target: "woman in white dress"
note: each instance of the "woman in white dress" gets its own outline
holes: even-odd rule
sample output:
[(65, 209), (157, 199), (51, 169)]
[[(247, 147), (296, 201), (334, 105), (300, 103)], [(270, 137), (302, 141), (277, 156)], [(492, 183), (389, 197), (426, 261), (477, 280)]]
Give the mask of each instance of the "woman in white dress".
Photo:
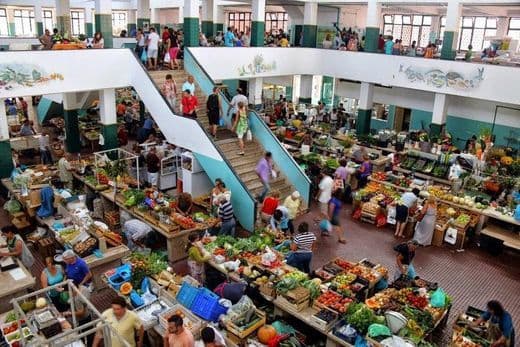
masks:
[(423, 246), (427, 246), (431, 245), (431, 243), (435, 227), (436, 221), (437, 205), (434, 197), (430, 196), (425, 203), (421, 211), (422, 220), (417, 223), (413, 239), (418, 241), (419, 244)]

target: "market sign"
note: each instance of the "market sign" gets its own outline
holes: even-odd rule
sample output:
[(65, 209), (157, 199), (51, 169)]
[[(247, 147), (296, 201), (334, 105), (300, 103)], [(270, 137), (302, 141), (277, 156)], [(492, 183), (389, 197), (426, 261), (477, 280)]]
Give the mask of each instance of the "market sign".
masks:
[(467, 90), (477, 88), (483, 79), (484, 67), (480, 68), (477, 68), (475, 72), (470, 74), (465, 75), (461, 73), (452, 71), (445, 71), (438, 69), (419, 67), (412, 65), (405, 66), (404, 64), (400, 64), (399, 69), (399, 74), (403, 74), (406, 76), (407, 80), (413, 83), (423, 83), (430, 87), (434, 87), (439, 89), (444, 88), (451, 88), (461, 90)]

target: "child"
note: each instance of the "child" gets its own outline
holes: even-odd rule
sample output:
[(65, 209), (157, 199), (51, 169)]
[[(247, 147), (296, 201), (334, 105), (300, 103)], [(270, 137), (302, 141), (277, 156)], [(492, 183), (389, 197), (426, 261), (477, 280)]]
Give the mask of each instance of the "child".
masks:
[(201, 284), (204, 284), (205, 274), (204, 263), (212, 257), (208, 254), (205, 255), (201, 245), (200, 244), (200, 235), (197, 233), (191, 233), (188, 238), (188, 243), (186, 247), (186, 250), (188, 254), (188, 265), (191, 276), (195, 279)]

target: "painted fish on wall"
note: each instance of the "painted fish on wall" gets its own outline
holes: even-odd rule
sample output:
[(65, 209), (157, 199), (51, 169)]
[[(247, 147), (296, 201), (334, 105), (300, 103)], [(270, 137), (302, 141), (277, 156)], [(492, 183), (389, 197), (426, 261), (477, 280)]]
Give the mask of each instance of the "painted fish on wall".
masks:
[(436, 88), (450, 88), (462, 90), (477, 88), (483, 79), (484, 68), (478, 68), (476, 73), (471, 76), (466, 77), (461, 74), (462, 73), (451, 71), (446, 72), (439, 69), (431, 69), (427, 70), (412, 66), (411, 65), (405, 68), (403, 64), (401, 64), (399, 70), (399, 74), (404, 74), (408, 80), (413, 83), (417, 82), (426, 83), (426, 85), (435, 87)]
[(264, 58), (260, 53), (254, 57), (253, 62), (248, 64), (249, 65), (244, 65), (238, 68), (239, 76), (250, 76), (263, 73), (274, 71), (276, 68), (276, 62), (268, 63), (264, 62)]
[(8, 90), (19, 87), (32, 87), (37, 84), (44, 83), (51, 81), (64, 80), (63, 74), (55, 73), (47, 74), (40, 66), (29, 64), (0, 64), (0, 89)]

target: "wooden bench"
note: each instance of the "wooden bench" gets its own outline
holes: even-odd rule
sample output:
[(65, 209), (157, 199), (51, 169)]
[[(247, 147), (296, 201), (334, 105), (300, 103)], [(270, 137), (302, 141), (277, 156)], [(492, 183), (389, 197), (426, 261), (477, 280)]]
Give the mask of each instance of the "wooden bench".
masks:
[(481, 234), (503, 241), (503, 245), (506, 247), (515, 249), (520, 251), (520, 235), (512, 231), (507, 230), (495, 225), (489, 225), (481, 230)]

